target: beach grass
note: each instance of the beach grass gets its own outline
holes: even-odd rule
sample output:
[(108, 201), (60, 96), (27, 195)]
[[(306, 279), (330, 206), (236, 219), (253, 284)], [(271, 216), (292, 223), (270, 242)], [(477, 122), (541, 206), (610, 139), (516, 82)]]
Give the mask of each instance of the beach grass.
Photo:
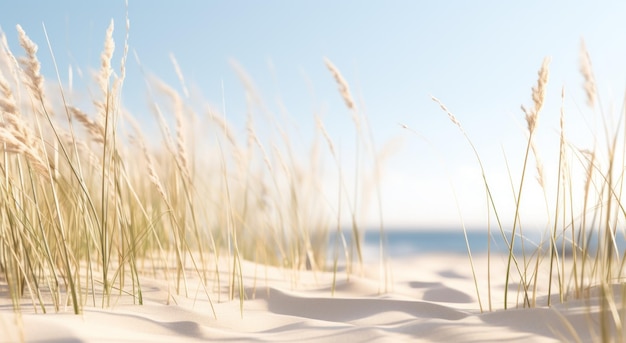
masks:
[[(14, 307), (18, 312), (27, 296), (37, 312), (60, 312), (69, 306), (78, 315), (84, 306), (108, 307), (114, 295), (131, 295), (137, 304), (142, 304), (142, 276), (165, 277), (171, 285), (172, 294), (191, 295), (187, 281), (190, 274), (201, 279), (201, 292), (212, 301), (239, 300), (242, 313), (245, 293), (241, 263), (247, 261), (286, 268), (296, 283), (299, 270), (327, 271), (330, 260), (337, 279), (340, 264), (346, 266), (345, 276), (359, 271), (362, 263), (359, 210), (362, 205), (362, 164), (373, 156), (372, 144), (362, 132), (366, 126), (337, 67), (328, 60), (329, 82), (336, 81), (355, 124), (357, 167), (347, 177), (336, 148), (320, 117), (311, 119), (314, 139), (308, 156), (294, 150), (290, 130), (275, 119), (269, 121), (270, 137), (258, 135), (255, 112), (264, 111), (254, 99), (260, 98), (243, 69), (234, 65), (249, 98), (245, 129), (233, 127), (225, 108), (221, 111), (206, 103), (200, 110), (191, 106), (186, 84), (175, 59), (171, 60), (181, 82), (181, 91), (145, 73), (153, 121), (157, 123), (157, 132), (144, 132), (142, 124), (125, 109), (121, 101), (129, 48), (126, 36), (117, 68), (113, 59), (116, 46), (113, 38), (114, 22), (107, 29), (90, 103), (76, 103), (57, 72), (57, 82), (49, 82), (40, 74), (39, 49), (19, 25), (17, 31), (25, 57), (15, 57), (3, 32), (0, 65), (1, 154), (0, 283), (6, 286)], [(344, 236), (341, 203), (348, 205), (352, 232)], [(328, 177), (339, 180), (340, 187), (336, 194), (326, 194), (324, 184)], [(323, 166), (322, 150), (328, 152), (336, 166), (330, 176)], [(336, 233), (336, 250), (328, 249), (330, 232)], [(222, 269), (227, 267), (228, 280), (220, 279)], [(50, 52), (54, 60), (54, 47), (48, 42)]]
[[(391, 281), (386, 261), (380, 178), (380, 156), (375, 147), (373, 134), (338, 67), (329, 59), (323, 60), (354, 123), (355, 168), (347, 169), (321, 117), (310, 118), (315, 139), (307, 156), (295, 151), (290, 129), (269, 115), (270, 136), (260, 135), (256, 125), (259, 96), (243, 68), (233, 64), (249, 99), (245, 128), (232, 127), (227, 109), (219, 110), (208, 104), (199, 109), (192, 106), (182, 73), (174, 57), (172, 62), (181, 82), (181, 91), (146, 73), (152, 120), (157, 123), (158, 132), (145, 133), (140, 122), (124, 109), (121, 99), (129, 48), (125, 40), (117, 70), (114, 66), (113, 21), (106, 31), (91, 103), (74, 103), (57, 70), (57, 82), (47, 82), (41, 74), (37, 46), (18, 25), (17, 32), (25, 57), (15, 57), (3, 33), (0, 40), (0, 153), (0, 282), (18, 313), (27, 297), (35, 312), (60, 312), (67, 308), (79, 315), (85, 306), (109, 307), (115, 295), (130, 295), (138, 305), (143, 303), (142, 278), (148, 275), (167, 279), (174, 295), (193, 296), (187, 280), (191, 274), (201, 282), (201, 293), (211, 302), (238, 301), (241, 313), (246, 296), (242, 263), (247, 261), (284, 268), (296, 284), (300, 270), (333, 271), (333, 294), (337, 278), (359, 272), (363, 264), (361, 212), (366, 193), (374, 194), (380, 218), (380, 292), (386, 292)], [(475, 290), (481, 312), (495, 310), (490, 278), (504, 278), (503, 309), (549, 306), (600, 293), (599, 326), (589, 326), (603, 342), (624, 336), (624, 253), (616, 243), (623, 239), (626, 208), (622, 201), (626, 155), (626, 114), (623, 103), (619, 114), (606, 113), (599, 100), (589, 54), (581, 46), (581, 68), (589, 113), (601, 117), (603, 125), (592, 147), (579, 147), (570, 142), (566, 134), (567, 114), (561, 106), (557, 172), (550, 178), (545, 173), (535, 139), (549, 81), (549, 58), (541, 63), (536, 84), (531, 89), (532, 106), (521, 108), (527, 125), (525, 147), (518, 179), (509, 171), (515, 215), (505, 219), (480, 154), (459, 120), (438, 98), (432, 98), (467, 139), (480, 167), (489, 215), (495, 217), (495, 228), (487, 226), (493, 238), (507, 245), (507, 269), (503, 275), (489, 275), (487, 290), (481, 288), (475, 275)], [(526, 242), (520, 209), (527, 200), (546, 203), (546, 243), (537, 242), (535, 251), (515, 249)], [(544, 198), (534, 200), (525, 197), (533, 162)], [(332, 195), (321, 191), (328, 179), (336, 180), (337, 190)], [(373, 176), (372, 184), (364, 184), (366, 165)], [(322, 155), (330, 158), (334, 167), (325, 170)], [(466, 234), (468, 253), (473, 276), (475, 267)], [(226, 267), (227, 280), (219, 278)], [(585, 175), (581, 184), (574, 175)], [(54, 49), (48, 41), (49, 51), (54, 58)], [(549, 178), (556, 187), (546, 187)], [(351, 223), (345, 233), (343, 222)]]
[[(473, 151), (482, 174), (489, 214), (495, 218), (496, 232), (493, 237), (507, 246), (507, 271), (503, 274), (489, 277), (504, 278), (503, 309), (548, 306), (576, 299), (588, 299), (592, 294), (599, 295), (600, 301), (596, 316), (589, 315), (589, 329), (600, 342), (624, 341), (625, 303), (623, 282), (625, 251), (620, 250), (619, 242), (624, 242), (626, 212), (623, 201), (626, 146), (626, 98), (617, 113), (606, 113), (599, 101), (590, 57), (582, 41), (580, 56), (580, 69), (584, 82), (588, 114), (600, 120), (602, 129), (594, 133), (594, 144), (590, 147), (577, 146), (566, 136), (565, 87), (561, 89), (561, 107), (559, 117), (559, 143), (556, 175), (551, 176), (556, 186), (550, 188), (545, 185), (550, 176), (545, 174), (538, 147), (534, 140), (548, 85), (550, 58), (545, 58), (539, 70), (537, 82), (531, 89), (532, 107), (520, 106), (527, 125), (526, 140), (519, 179), (514, 180), (507, 157), (506, 161), (514, 204), (513, 218), (506, 218), (500, 214), (505, 212), (494, 197), (493, 188), (478, 151), (460, 122), (439, 99), (432, 97), (466, 139)], [(535, 250), (523, 247), (526, 240), (520, 217), (522, 202), (544, 202), (546, 207), (546, 242), (535, 242)], [(524, 198), (532, 165), (531, 157), (535, 160), (536, 179), (543, 192), (543, 199)], [(487, 291), (490, 311), (493, 295), (490, 287)]]

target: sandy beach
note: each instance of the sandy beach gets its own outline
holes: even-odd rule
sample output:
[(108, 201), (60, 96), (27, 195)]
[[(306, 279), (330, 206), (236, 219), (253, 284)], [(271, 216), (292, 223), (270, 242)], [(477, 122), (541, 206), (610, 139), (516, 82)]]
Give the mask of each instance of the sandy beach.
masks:
[(154, 2), (26, 2), (2, 6), (0, 18), (0, 342), (545, 342), (626, 342), (626, 228), (626, 101), (621, 99), (626, 52), (611, 38), (624, 30), (624, 3), (598, 6), (540, 2), (519, 4), (429, 3), (336, 2), (320, 3)]
[[(148, 278), (143, 281), (144, 305), (134, 305), (130, 296), (113, 296), (109, 308), (86, 303), (83, 315), (72, 315), (70, 307), (53, 314), (37, 314), (25, 298), (21, 318), (14, 317), (10, 304), (4, 302), (0, 311), (1, 342), (15, 342), (23, 338), (27, 342), (152, 342), (239, 341), (278, 342), (304, 341), (327, 342), (391, 342), (404, 341), (423, 342), (444, 341), (455, 342), (522, 341), (546, 342), (567, 341), (591, 341), (598, 337), (598, 310), (594, 296), (587, 300), (572, 300), (547, 308), (545, 297), (538, 297), (536, 308), (502, 310), (503, 283), (492, 276), (492, 312), (489, 311), (486, 277), (486, 256), (475, 257), (483, 309), (481, 313), (467, 256), (430, 254), (411, 258), (389, 261), (387, 292), (376, 265), (368, 265), (348, 278), (344, 271), (338, 274), (334, 295), (332, 291), (333, 273), (285, 270), (248, 263), (243, 264), (246, 297), (241, 314), (239, 298), (229, 301), (226, 288), (222, 287), (222, 293), (214, 292), (211, 296), (217, 318), (213, 314), (210, 303), (194, 278), (188, 278), (188, 296), (174, 294), (171, 282)], [(492, 257), (492, 274), (504, 266), (504, 256)], [(511, 294), (517, 295), (517, 287), (512, 287)]]

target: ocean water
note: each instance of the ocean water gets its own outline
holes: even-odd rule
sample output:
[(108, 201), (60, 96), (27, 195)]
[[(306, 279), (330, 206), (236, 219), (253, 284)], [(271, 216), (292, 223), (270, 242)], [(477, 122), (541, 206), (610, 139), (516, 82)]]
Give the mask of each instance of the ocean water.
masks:
[[(415, 255), (439, 253), (446, 254), (467, 254), (468, 248), (463, 231), (447, 229), (443, 230), (429, 230), (391, 229), (384, 232), (383, 244), (387, 256), (394, 258), (410, 257)], [(508, 249), (501, 232), (493, 229), (491, 235), (485, 230), (469, 230), (466, 235), (472, 254), (487, 253), (490, 249), (492, 253), (507, 253)], [(549, 238), (546, 233), (535, 231), (524, 232), (524, 238), (516, 237), (514, 249), (516, 254), (521, 254), (523, 250), (530, 254), (534, 253), (540, 248), (544, 251), (548, 251)], [(374, 260), (379, 257), (381, 237), (379, 231), (365, 230), (361, 239), (363, 256), (365, 260)], [(615, 243), (622, 256), (626, 250), (626, 239), (619, 233)], [(597, 251), (598, 242), (597, 233), (589, 238), (589, 250), (593, 252)], [(331, 253), (336, 244), (341, 244), (337, 234), (330, 234), (330, 245)], [(572, 248), (571, 239), (565, 239), (566, 252), (571, 254)], [(348, 244), (353, 240), (349, 230), (344, 230), (343, 234)], [(563, 239), (557, 239), (557, 247), (561, 250)], [(510, 241), (511, 233), (505, 231), (506, 239)]]

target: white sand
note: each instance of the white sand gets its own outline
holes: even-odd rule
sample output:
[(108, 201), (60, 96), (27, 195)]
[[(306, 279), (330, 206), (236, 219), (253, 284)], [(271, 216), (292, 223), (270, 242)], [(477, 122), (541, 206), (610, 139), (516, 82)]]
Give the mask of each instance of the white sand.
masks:
[[(479, 275), (484, 314), (480, 310), (467, 257), (461, 256), (428, 255), (389, 263), (392, 279), (385, 294), (377, 265), (366, 266), (359, 276), (352, 275), (347, 281), (345, 273), (339, 273), (335, 295), (331, 295), (332, 273), (293, 272), (246, 263), (243, 268), (248, 276), (244, 282), (248, 299), (244, 304), (243, 318), (240, 312), (238, 300), (228, 301), (226, 294), (212, 296), (218, 319), (214, 318), (209, 301), (199, 287), (190, 286), (188, 296), (169, 294), (167, 281), (147, 278), (143, 280), (144, 306), (133, 305), (130, 296), (113, 297), (111, 306), (104, 309), (100, 306), (86, 305), (83, 315), (75, 316), (70, 307), (57, 314), (36, 314), (30, 305), (24, 307), (21, 326), (5, 299), (0, 307), (0, 342), (18, 342), (22, 334), (27, 342), (148, 342), (241, 341), (276, 342), (307, 341), (349, 342), (446, 341), (452, 342), (527, 341), (539, 342), (574, 341), (562, 317), (568, 320), (582, 341), (590, 341), (597, 337), (598, 310), (588, 302), (577, 300), (547, 308), (545, 296), (538, 298), (537, 307), (532, 309), (494, 310), (502, 308), (504, 277), (492, 276), (492, 303), (494, 311), (489, 313), (486, 277), (486, 257), (475, 258)], [(493, 262), (495, 275), (502, 275), (503, 259), (499, 257)], [(513, 303), (518, 292), (515, 285), (511, 293)], [(221, 283), (224, 289), (228, 278), (224, 272)]]

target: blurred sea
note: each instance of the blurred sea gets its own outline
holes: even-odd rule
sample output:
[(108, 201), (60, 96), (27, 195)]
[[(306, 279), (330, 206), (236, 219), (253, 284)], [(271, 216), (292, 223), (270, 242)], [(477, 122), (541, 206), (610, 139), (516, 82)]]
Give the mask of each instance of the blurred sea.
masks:
[[(421, 254), (467, 254), (467, 245), (463, 231), (446, 229), (440, 230), (422, 230), (398, 229), (384, 231), (383, 246), (388, 257), (396, 258), (409, 257)], [(504, 254), (509, 251), (500, 230), (492, 230), (491, 237), (486, 230), (474, 230), (467, 231), (467, 238), (472, 254), (486, 254), (489, 250), (495, 254)], [(542, 251), (548, 251), (549, 238), (547, 233), (528, 230), (524, 235), (523, 241), (519, 236), (515, 238), (515, 254), (522, 254), (522, 248), (529, 254), (535, 253), (541, 246)], [(380, 245), (380, 235), (378, 231), (367, 230), (362, 232), (363, 237), (361, 237), (363, 256), (365, 260), (374, 260), (379, 257)], [(615, 243), (622, 256), (626, 250), (626, 240), (622, 234), (618, 233)], [(589, 238), (589, 250), (593, 252), (597, 251), (598, 243), (597, 233)], [(330, 237), (330, 246), (331, 254), (336, 244), (342, 245), (341, 239), (337, 240), (338, 235), (334, 232)], [(571, 236), (565, 240), (565, 252), (570, 255), (572, 250)], [(344, 230), (343, 234), (348, 243), (353, 239), (350, 230)], [(557, 246), (560, 252), (564, 242), (560, 237), (557, 241)], [(511, 233), (505, 231), (506, 239), (510, 241)]]

